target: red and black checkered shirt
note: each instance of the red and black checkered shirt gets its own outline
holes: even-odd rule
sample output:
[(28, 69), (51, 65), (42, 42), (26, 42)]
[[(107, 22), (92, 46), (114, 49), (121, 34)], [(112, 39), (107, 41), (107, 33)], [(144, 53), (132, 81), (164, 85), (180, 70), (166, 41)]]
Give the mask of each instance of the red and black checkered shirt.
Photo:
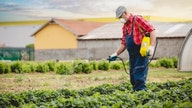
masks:
[[(141, 16), (140, 15), (136, 15), (138, 16), (135, 16), (134, 20), (133, 35), (133, 39), (135, 43), (135, 44), (140, 45), (145, 32), (148, 32), (149, 33), (153, 31), (154, 29), (155, 31), (154, 27)], [(132, 28), (132, 21), (134, 16), (131, 13), (130, 16), (127, 22), (127, 24), (126, 22), (122, 28), (123, 34), (121, 44), (125, 45), (126, 47), (126, 42), (125, 40), (127, 32), (129, 34), (131, 34)]]

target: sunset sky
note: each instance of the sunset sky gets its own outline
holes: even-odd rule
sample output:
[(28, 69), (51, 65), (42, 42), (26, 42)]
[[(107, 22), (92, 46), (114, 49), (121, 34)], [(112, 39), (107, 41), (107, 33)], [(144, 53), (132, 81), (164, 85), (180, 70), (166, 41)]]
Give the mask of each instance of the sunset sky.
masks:
[(0, 0), (0, 21), (12, 21), (33, 20), (37, 20), (55, 18), (71, 19), (78, 18), (92, 18), (111, 17), (115, 17), (115, 10), (119, 5), (123, 5), (127, 7), (129, 11), (135, 14), (147, 15), (156, 16), (170, 17), (177, 18), (192, 19), (192, 0)]

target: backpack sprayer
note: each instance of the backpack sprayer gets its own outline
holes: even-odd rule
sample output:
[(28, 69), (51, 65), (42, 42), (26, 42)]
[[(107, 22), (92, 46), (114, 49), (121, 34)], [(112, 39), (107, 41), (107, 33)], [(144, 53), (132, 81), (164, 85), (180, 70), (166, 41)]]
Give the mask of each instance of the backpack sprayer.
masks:
[[(147, 56), (149, 57), (150, 55), (148, 51), (147, 51), (150, 46), (150, 37), (151, 36), (147, 35), (143, 37), (141, 45), (140, 52), (141, 56), (144, 56), (142, 57)], [(134, 68), (138, 68), (136, 69), (141, 68), (148, 66), (148, 65), (152, 60), (154, 57), (156, 50), (158, 42), (156, 38), (156, 44), (154, 50), (154, 52), (151, 58), (147, 64), (142, 66), (138, 66)], [(117, 56), (115, 56), (112, 58), (114, 62), (117, 58), (120, 59), (123, 65), (125, 72), (125, 73), (129, 74), (129, 71), (128, 73), (125, 67), (125, 64), (122, 58)], [(109, 56), (110, 57), (106, 59), (110, 62), (111, 61), (111, 57)]]
[(145, 35), (142, 40), (141, 44), (140, 53), (142, 57), (149, 56), (150, 56), (149, 52), (147, 50), (149, 49), (150, 45), (150, 34), (148, 33), (146, 34)]

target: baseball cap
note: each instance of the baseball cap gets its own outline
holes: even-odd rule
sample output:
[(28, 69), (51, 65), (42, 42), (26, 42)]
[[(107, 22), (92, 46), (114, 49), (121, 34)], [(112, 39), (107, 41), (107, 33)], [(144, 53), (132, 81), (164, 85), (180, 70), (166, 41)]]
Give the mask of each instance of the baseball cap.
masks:
[(119, 6), (116, 10), (116, 18), (120, 18), (120, 17), (123, 13), (124, 11), (125, 13), (126, 9), (124, 6)]

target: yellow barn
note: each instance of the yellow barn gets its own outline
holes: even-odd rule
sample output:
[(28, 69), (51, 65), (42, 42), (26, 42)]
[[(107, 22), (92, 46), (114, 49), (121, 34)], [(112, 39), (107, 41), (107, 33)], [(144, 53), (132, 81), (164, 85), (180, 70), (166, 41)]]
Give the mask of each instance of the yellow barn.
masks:
[(89, 32), (96, 28), (101, 26), (105, 24), (106, 23), (94, 22), (90, 22), (82, 20), (72, 20), (56, 19), (52, 19), (45, 24), (39, 29), (34, 33), (31, 35), (35, 37), (34, 42), (35, 50), (42, 49), (67, 49), (78, 48), (78, 42), (77, 38), (80, 37), (84, 36)]

